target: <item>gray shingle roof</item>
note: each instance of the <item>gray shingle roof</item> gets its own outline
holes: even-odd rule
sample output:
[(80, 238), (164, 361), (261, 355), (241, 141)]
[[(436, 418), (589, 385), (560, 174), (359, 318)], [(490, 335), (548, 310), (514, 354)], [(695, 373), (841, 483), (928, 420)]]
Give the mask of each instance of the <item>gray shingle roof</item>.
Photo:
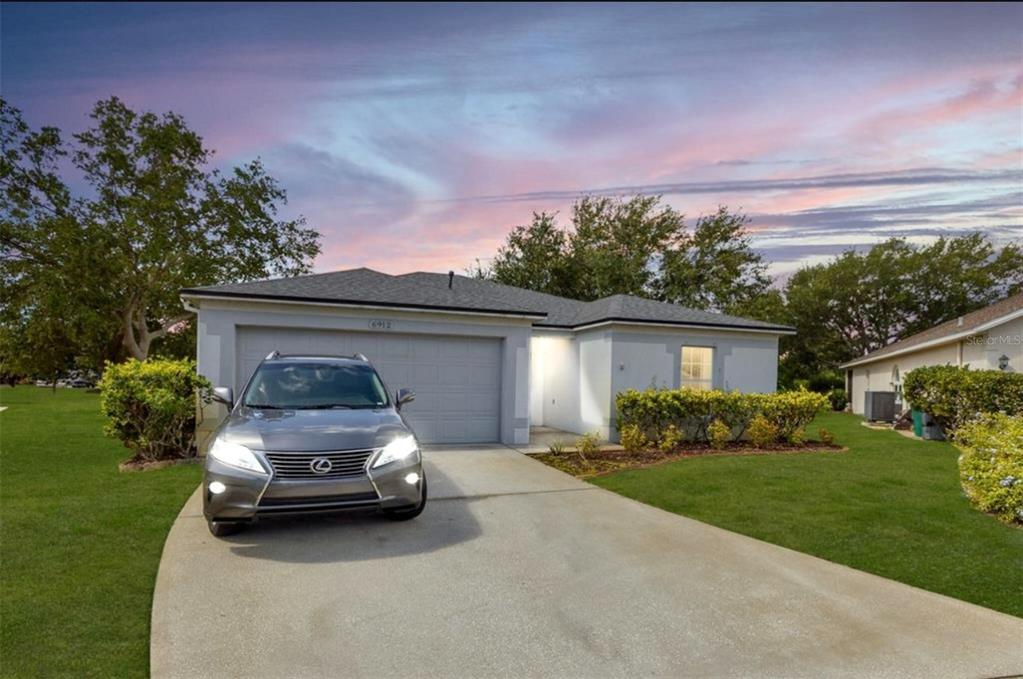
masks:
[(692, 309), (628, 295), (616, 295), (589, 302), (584, 302), (487, 281), (456, 275), (450, 289), (447, 274), (418, 272), (401, 275), (391, 275), (363, 268), (328, 273), (185, 289), (183, 295), (195, 294), (231, 298), (254, 298), (443, 310), (469, 311), (535, 317), (534, 325), (545, 327), (571, 328), (612, 320), (622, 321), (792, 331), (787, 326)]
[(986, 307), (953, 319), (893, 343), (860, 357), (851, 360), (841, 365), (842, 368), (882, 359), (892, 354), (905, 352), (916, 346), (933, 343), (940, 343), (943, 339), (957, 337), (1014, 313), (1023, 309), (1023, 293), (1018, 293)]

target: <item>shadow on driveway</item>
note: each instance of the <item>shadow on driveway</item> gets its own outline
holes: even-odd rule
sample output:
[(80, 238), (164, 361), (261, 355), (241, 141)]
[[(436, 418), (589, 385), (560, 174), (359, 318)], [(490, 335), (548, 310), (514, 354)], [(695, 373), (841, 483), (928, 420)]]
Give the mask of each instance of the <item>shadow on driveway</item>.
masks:
[[(390, 520), (378, 512), (321, 514), (268, 518), (223, 541), (230, 543), (230, 553), (242, 557), (290, 563), (327, 563), (375, 560), (434, 552), (481, 536), (481, 528), (470, 512), (469, 503), (442, 498), (429, 499), (423, 513), (414, 520), (402, 522)], [(455, 488), (456, 484), (440, 470), (433, 468), (428, 473), (430, 488), (445, 489)]]

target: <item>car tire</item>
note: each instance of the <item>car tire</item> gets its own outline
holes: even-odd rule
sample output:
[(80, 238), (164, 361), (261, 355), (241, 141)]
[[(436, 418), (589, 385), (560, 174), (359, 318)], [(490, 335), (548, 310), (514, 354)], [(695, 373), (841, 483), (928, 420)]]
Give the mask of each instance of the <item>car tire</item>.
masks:
[(244, 524), (236, 522), (226, 522), (208, 521), (208, 527), (211, 534), (216, 537), (221, 538), (236, 534), (244, 528)]
[(405, 521), (413, 519), (419, 516), (425, 508), (427, 500), (427, 483), (424, 476), (423, 481), (422, 496), (419, 504), (411, 508), (391, 509), (384, 510), (384, 515), (389, 519), (395, 521)]

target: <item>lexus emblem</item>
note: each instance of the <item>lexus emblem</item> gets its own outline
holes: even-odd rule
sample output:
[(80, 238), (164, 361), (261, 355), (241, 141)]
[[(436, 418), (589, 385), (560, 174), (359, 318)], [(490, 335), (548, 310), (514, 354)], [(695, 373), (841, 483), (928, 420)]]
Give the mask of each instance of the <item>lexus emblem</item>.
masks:
[(310, 469), (317, 474), (325, 474), (331, 471), (332, 467), (332, 463), (328, 458), (314, 458), (310, 463)]

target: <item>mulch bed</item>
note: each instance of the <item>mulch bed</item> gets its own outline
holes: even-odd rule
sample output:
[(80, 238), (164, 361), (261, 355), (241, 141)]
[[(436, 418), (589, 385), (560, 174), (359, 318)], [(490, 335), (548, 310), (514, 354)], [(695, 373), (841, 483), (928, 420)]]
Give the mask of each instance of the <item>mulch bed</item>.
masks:
[(652, 449), (632, 452), (619, 449), (602, 450), (588, 455), (584, 459), (576, 452), (548, 453), (534, 453), (530, 456), (550, 466), (580, 478), (602, 475), (628, 469), (640, 468), (693, 457), (792, 454), (818, 452), (845, 452), (847, 448), (836, 445), (826, 445), (819, 442), (809, 442), (801, 445), (780, 445), (764, 449), (755, 448), (745, 445), (731, 445), (722, 450), (715, 449), (707, 444), (692, 444), (683, 449), (672, 451), (665, 451)]

